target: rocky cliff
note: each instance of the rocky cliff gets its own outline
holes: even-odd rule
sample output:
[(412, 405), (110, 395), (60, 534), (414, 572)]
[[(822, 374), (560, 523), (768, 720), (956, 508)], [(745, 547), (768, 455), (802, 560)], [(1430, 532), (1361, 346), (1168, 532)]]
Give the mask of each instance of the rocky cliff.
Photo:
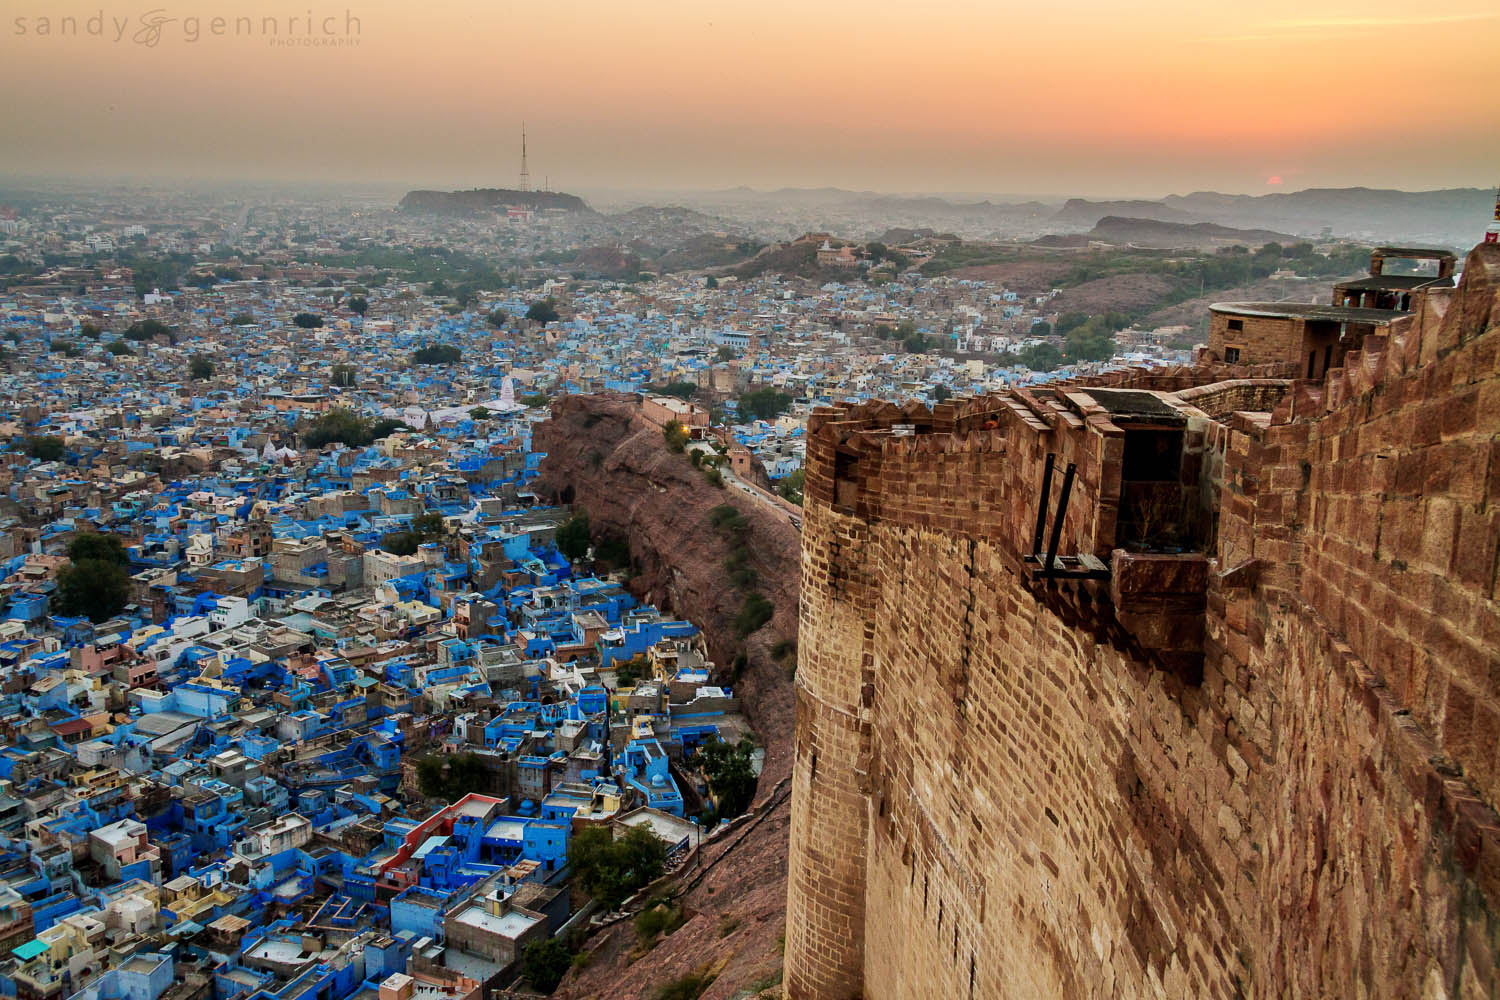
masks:
[[(689, 920), (643, 959), (630, 961), (636, 935), (627, 921), (590, 941), (592, 962), (571, 974), (555, 995), (565, 997), (648, 998), (659, 985), (707, 964), (718, 974), (703, 1000), (730, 997), (780, 971), (788, 822), (785, 796), (776, 794), (791, 768), (794, 694), (792, 678), (798, 609), (800, 539), (786, 515), (734, 488), (712, 488), (685, 456), (667, 451), (661, 431), (639, 416), (637, 397), (623, 393), (565, 397), (552, 405), (552, 419), (538, 428), (533, 443), (547, 455), (541, 466), (540, 492), (587, 510), (596, 538), (609, 534), (628, 538), (635, 572), (631, 587), (638, 597), (702, 626), (723, 681), (733, 685), (767, 754), (757, 804), (776, 803), (742, 840), (732, 836), (704, 851), (708, 874), (680, 898)], [(733, 505), (749, 522), (747, 544), (759, 591), (775, 605), (771, 621), (746, 639), (737, 637), (734, 624), (744, 598), (722, 567), (731, 548), (712, 527), (708, 513), (719, 504)], [(731, 677), (732, 664), (742, 652), (746, 659), (737, 679)]]

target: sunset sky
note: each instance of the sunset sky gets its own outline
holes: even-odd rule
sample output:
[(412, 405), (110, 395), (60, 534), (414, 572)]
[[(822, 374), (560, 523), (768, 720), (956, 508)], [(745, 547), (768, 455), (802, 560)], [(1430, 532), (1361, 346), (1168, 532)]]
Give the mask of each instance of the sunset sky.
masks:
[[(69, 0), (6, 0), (0, 29), (1, 173), (371, 181), (403, 186), (511, 186), (517, 177), (519, 123), (527, 121), (533, 179), (563, 190), (832, 186), (875, 190), (1156, 196), (1201, 189), (1249, 192), (1351, 184), (1415, 189), (1500, 183), (1500, 7), (1492, 0), (1464, 0), (1443, 8), (1407, 2), (1097, 2), (762, 0), (752, 3), (571, 0), (518, 4), (487, 0), (347, 0), (225, 0), (74, 3)], [(275, 15), (279, 39), (328, 39), (340, 45), (275, 45), (262, 18)]]

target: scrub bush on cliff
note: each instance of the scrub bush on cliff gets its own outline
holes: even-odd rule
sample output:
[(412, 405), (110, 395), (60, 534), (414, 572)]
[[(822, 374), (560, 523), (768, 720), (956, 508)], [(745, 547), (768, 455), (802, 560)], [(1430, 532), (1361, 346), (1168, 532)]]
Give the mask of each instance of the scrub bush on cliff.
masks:
[(774, 613), (774, 604), (762, 594), (752, 592), (747, 595), (735, 620), (735, 632), (740, 638), (744, 638), (758, 630), (771, 620)]

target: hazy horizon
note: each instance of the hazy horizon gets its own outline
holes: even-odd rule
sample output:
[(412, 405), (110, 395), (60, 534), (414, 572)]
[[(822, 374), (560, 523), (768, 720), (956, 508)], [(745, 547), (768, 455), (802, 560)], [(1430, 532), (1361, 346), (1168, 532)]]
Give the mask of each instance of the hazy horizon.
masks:
[(515, 186), (519, 176), (521, 121), (527, 125), (531, 182), (558, 190), (638, 192), (832, 187), (893, 193), (1004, 192), (1019, 196), (1151, 197), (1202, 190), (1244, 193), (1350, 186), (1419, 190), (1490, 185), (1500, 160), (1499, 12), (1472, 0), (1432, 14), (1386, 0), (1355, 6), (1275, 0), (1252, 12), (1218, 10), (1177, 0), (1129, 10), (1094, 0), (1012, 10), (968, 0), (950, 0), (916, 11), (904, 5), (836, 2), (810, 7), (772, 0), (753, 9), (704, 11), (679, 0), (655, 0), (628, 7), (591, 0), (523, 13), (472, 0), (415, 8), (390, 0), (250, 6), (243, 0), (79, 4), (21, 0), (0, 23), (0, 79), (14, 98), (1, 113), (0, 173), (36, 176), (190, 178), (448, 188)]
[[(1207, 188), (1138, 192), (1081, 189), (1070, 191), (970, 191), (931, 189), (887, 189), (800, 185), (761, 186), (753, 185), (678, 187), (628, 187), (588, 186), (564, 191), (554, 183), (550, 189), (584, 198), (659, 200), (677, 197), (699, 198), (740, 193), (768, 195), (785, 191), (811, 193), (826, 192), (862, 196), (900, 198), (935, 198), (953, 201), (1036, 202), (1060, 204), (1074, 197), (1099, 202), (1126, 200), (1156, 201), (1202, 193), (1255, 196), (1267, 194), (1293, 194), (1310, 189), (1343, 190), (1362, 188), (1420, 194), (1451, 190), (1492, 191), (1496, 186), (1477, 183), (1447, 185), (1441, 188), (1417, 188), (1353, 183), (1237, 190)], [(400, 180), (311, 179), (265, 177), (140, 175), (43, 174), (0, 171), (0, 187), (92, 191), (116, 187), (166, 193), (187, 187), (200, 192), (231, 192), (261, 189), (326, 193), (327, 189), (349, 189), (365, 195), (378, 194), (398, 197), (411, 190), (453, 190), (514, 187), (515, 179), (499, 178), (490, 183), (448, 184), (439, 179), (422, 182), (404, 182)]]

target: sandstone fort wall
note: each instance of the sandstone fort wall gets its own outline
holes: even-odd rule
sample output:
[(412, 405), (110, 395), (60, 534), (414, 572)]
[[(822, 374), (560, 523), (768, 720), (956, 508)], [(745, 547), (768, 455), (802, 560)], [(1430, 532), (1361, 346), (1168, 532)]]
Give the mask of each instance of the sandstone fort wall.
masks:
[[(1288, 373), (1204, 368), (1113, 376), (1110, 385), (1168, 393), (1183, 424), (1185, 504), (1205, 498), (1195, 536), (1205, 553), (1142, 560), (1123, 550), (1122, 462), (1127, 426), (1077, 384), (904, 410), (885, 404), (820, 411), (809, 428), (786, 967), (789, 998), (1495, 996), (1500, 888), (1500, 611), (1495, 588), (1500, 526), (1500, 250), (1472, 253), (1459, 291), (1429, 293), (1416, 312), (1316, 383), (1266, 377)], [(1112, 579), (1036, 580), (1031, 553), (1046, 454), (1077, 468), (1059, 553), (1090, 553), (1113, 568)], [(1061, 495), (1057, 476), (1046, 500), (1054, 511)]]

